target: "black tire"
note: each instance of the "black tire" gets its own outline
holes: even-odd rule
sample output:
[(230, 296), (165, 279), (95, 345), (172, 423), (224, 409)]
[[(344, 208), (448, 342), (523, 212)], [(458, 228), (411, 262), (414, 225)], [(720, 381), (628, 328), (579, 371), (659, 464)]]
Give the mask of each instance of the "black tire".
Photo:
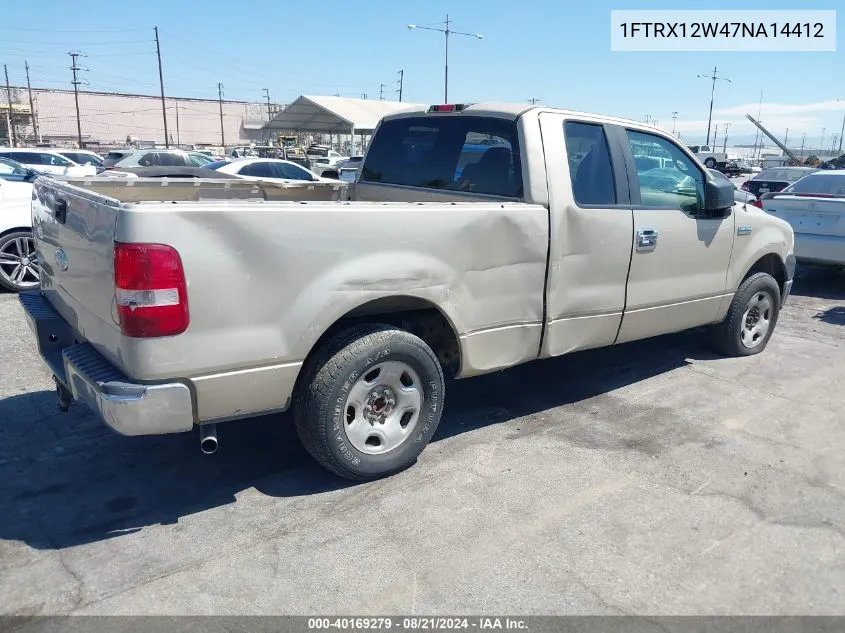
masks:
[[(727, 356), (747, 356), (760, 353), (765, 349), (776, 327), (780, 309), (780, 287), (774, 278), (768, 274), (760, 272), (749, 276), (739, 287), (733, 299), (724, 322), (711, 326), (710, 335), (711, 345), (719, 352)], [(760, 304), (762, 296), (768, 299), (768, 313), (758, 310), (756, 318), (768, 320), (768, 326), (765, 332), (755, 339), (747, 327), (746, 312), (753, 302)], [(746, 342), (742, 342), (744, 332)], [(752, 312), (751, 319), (755, 318)]]
[(705, 165), (707, 168), (712, 169), (716, 167), (717, 163), (717, 161), (711, 157), (705, 160)]
[[(5, 234), (0, 239), (0, 286), (14, 292), (18, 292), (39, 287), (39, 268), (37, 260), (34, 256), (34, 246), (32, 232), (27, 230), (16, 230)], [(27, 265), (20, 269), (15, 264), (3, 262), (12, 262), (16, 258)]]
[[(388, 325), (372, 324), (354, 327), (341, 332), (325, 343), (305, 365), (294, 396), (294, 417), (296, 430), (305, 449), (326, 469), (344, 478), (361, 481), (380, 478), (403, 470), (412, 465), (435, 433), (443, 410), (445, 391), (444, 374), (436, 356), (424, 341), (410, 333)], [(355, 447), (347, 434), (350, 391), (361, 381), (365, 381), (379, 364), (396, 360), (411, 368), (420, 381), (421, 406), (408, 436), (396, 447), (380, 454), (370, 454)]]

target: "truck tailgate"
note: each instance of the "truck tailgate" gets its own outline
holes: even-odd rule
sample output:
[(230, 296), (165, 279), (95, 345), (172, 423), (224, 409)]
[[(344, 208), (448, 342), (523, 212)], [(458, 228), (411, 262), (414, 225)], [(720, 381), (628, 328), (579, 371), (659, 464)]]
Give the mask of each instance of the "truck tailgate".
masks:
[[(41, 288), (48, 299), (62, 316), (84, 340), (91, 340), (101, 347), (117, 349), (113, 344), (120, 333), (113, 317), (114, 285), (113, 274), (113, 247), (116, 221), (120, 205), (119, 201), (53, 180), (41, 178), (35, 183), (32, 212), (33, 231), (41, 268)], [(114, 352), (105, 356), (115, 358)]]

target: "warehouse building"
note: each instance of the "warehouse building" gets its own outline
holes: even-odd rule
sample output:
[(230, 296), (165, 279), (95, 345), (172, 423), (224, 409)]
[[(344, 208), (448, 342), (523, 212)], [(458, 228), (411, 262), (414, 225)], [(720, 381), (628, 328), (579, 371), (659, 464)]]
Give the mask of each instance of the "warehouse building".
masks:
[[(165, 101), (169, 142), (171, 146), (214, 146), (256, 143), (263, 141), (262, 125), (283, 108), (276, 106), (269, 107), (266, 103), (227, 100), (215, 100), (175, 97), (168, 97)], [(161, 96), (79, 91), (79, 117), (83, 144), (92, 148), (132, 145), (164, 145), (165, 139)], [(12, 128), (19, 145), (48, 144), (58, 146), (75, 146), (78, 138), (76, 110), (73, 90), (31, 89), (34, 117), (30, 111), (29, 93), (25, 87), (12, 87), (8, 98), (5, 90), (0, 91), (0, 145), (10, 145)]]

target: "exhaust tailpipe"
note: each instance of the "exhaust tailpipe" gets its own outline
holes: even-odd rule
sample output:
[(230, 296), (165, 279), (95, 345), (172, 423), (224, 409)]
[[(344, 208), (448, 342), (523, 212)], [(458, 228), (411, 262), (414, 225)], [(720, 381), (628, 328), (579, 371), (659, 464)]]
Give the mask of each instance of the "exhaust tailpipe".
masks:
[(215, 453), (218, 447), (218, 441), (216, 433), (216, 424), (208, 424), (206, 425), (200, 425), (200, 445), (201, 451), (205, 454), (211, 454)]

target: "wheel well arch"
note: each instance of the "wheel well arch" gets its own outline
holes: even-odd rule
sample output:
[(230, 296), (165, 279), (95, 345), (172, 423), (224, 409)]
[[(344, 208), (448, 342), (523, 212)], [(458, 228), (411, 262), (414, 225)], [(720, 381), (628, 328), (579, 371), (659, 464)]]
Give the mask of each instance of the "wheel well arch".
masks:
[(767, 253), (756, 260), (747, 271), (740, 282), (741, 283), (754, 274), (762, 272), (771, 275), (777, 282), (782, 294), (784, 293), (787, 276), (786, 266), (778, 254), (772, 253)]
[(4, 237), (10, 233), (19, 232), (25, 232), (32, 233), (32, 227), (27, 227), (24, 226), (20, 227), (15, 227), (9, 228), (0, 232), (0, 238)]
[(407, 331), (417, 336), (427, 343), (435, 353), (446, 375), (452, 378), (459, 373), (461, 365), (461, 352), (459, 336), (453, 322), (437, 305), (428, 300), (408, 295), (393, 295), (372, 300), (353, 308), (334, 321), (313, 344), (306, 359), (305, 364), (328, 341), (341, 331), (357, 325), (372, 323), (380, 323), (390, 325)]

